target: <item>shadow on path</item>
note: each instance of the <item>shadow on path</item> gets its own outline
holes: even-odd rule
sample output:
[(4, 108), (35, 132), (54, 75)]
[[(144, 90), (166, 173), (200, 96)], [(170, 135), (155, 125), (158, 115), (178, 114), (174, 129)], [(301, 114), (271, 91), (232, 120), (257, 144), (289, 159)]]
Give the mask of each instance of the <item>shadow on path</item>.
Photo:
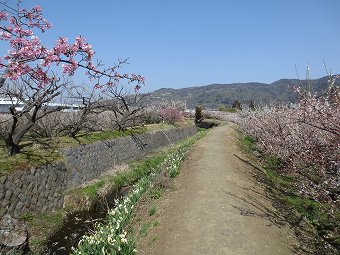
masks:
[[(282, 188), (278, 187), (268, 178), (263, 170), (247, 160), (235, 154), (232, 154), (239, 160), (253, 169), (258, 171), (253, 172), (253, 171), (248, 172), (254, 180), (261, 184), (264, 189), (264, 192), (260, 192), (252, 187), (245, 188), (241, 187), (239, 188), (246, 190), (245, 197), (240, 196), (223, 190), (224, 193), (246, 204), (246, 206), (229, 205), (231, 206), (239, 211), (242, 216), (261, 218), (271, 223), (266, 226), (273, 224), (280, 228), (288, 225), (294, 232), (300, 241), (299, 245), (295, 245), (292, 250), (296, 254), (315, 254), (307, 248), (311, 245), (310, 240), (304, 235), (311, 235), (310, 230), (306, 230), (306, 223), (303, 216), (294, 211), (289, 211), (289, 208), (282, 203), (282, 196), (289, 195), (289, 190), (288, 192)], [(264, 199), (271, 201), (274, 208), (270, 208), (258, 199), (255, 197), (261, 197)]]

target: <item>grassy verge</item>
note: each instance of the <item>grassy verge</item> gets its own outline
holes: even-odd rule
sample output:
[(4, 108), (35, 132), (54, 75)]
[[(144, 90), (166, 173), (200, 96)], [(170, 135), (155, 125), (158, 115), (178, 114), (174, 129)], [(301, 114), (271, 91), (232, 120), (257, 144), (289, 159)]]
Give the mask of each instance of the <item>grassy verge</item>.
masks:
[(58, 229), (62, 223), (62, 219), (72, 212), (89, 209), (98, 197), (102, 195), (102, 190), (107, 187), (111, 190), (114, 190), (122, 186), (129, 185), (144, 176), (149, 174), (151, 170), (162, 162), (166, 156), (167, 151), (165, 149), (163, 152), (153, 155), (142, 161), (132, 163), (127, 170), (115, 175), (106, 176), (82, 188), (77, 188), (67, 193), (68, 198), (69, 197), (66, 208), (60, 209), (54, 212), (40, 213), (33, 215), (30, 213), (24, 214), (23, 217), (25, 219), (29, 229), (30, 236), (29, 241), (31, 250), (36, 254), (41, 254), (48, 236)]
[(13, 156), (7, 154), (4, 142), (0, 138), (0, 177), (2, 176), (18, 170), (26, 170), (32, 167), (37, 167), (60, 160), (63, 160), (62, 151), (63, 148), (79, 146), (81, 144), (88, 144), (101, 141), (137, 134), (153, 131), (168, 129), (174, 128), (178, 126), (185, 126), (190, 124), (187, 121), (182, 123), (178, 123), (176, 126), (162, 123), (149, 125), (142, 127), (136, 127), (130, 128), (123, 132), (117, 130), (102, 132), (97, 132), (78, 134), (75, 138), (67, 137), (68, 136), (48, 138), (38, 138), (26, 137), (21, 144), (22, 148), (21, 152)]
[[(273, 197), (275, 204), (285, 217), (294, 229), (298, 238), (300, 239), (303, 250), (307, 251), (311, 254), (340, 254), (340, 209), (330, 208), (329, 205), (318, 202), (307, 197), (302, 196), (297, 189), (297, 184), (302, 177), (296, 174), (289, 174), (281, 171), (284, 163), (278, 158), (272, 155), (265, 154), (256, 144), (256, 140), (249, 136), (246, 136), (241, 139), (243, 149), (253, 161), (257, 165), (259, 165), (266, 178), (262, 180)], [(336, 213), (329, 214), (330, 210), (336, 210)]]
[(53, 212), (39, 213), (24, 213), (23, 217), (28, 227), (29, 233), (29, 244), (32, 254), (42, 254), (43, 250), (44, 244), (48, 235), (50, 234), (62, 224), (63, 220), (67, 213), (67, 210), (63, 209), (58, 210)]
[[(120, 187), (142, 182), (144, 183), (143, 186), (150, 180), (156, 177), (159, 172), (165, 169), (170, 172), (174, 178), (178, 173), (179, 161), (183, 159), (185, 151), (189, 149), (195, 141), (205, 135), (205, 131), (199, 131), (196, 135), (181, 142), (173, 147), (164, 149), (162, 151), (147, 157), (142, 160), (133, 162), (125, 170), (113, 175), (108, 175), (101, 178), (82, 188), (78, 188), (71, 191), (67, 194), (71, 198), (65, 208), (52, 212), (32, 215), (28, 213), (22, 216), (26, 219), (29, 228), (30, 236), (30, 247), (35, 254), (40, 254), (47, 237), (52, 233), (58, 229), (62, 222), (62, 220), (68, 213), (88, 208), (91, 204), (95, 202), (97, 198), (103, 195), (103, 190), (107, 192), (114, 190)], [(150, 191), (154, 197), (160, 197), (162, 191), (155, 188)], [(155, 209), (151, 209), (150, 213), (156, 213)]]
[[(149, 190), (153, 190), (153, 184), (166, 173), (166, 175), (172, 178), (176, 176), (179, 172), (180, 162), (185, 158), (185, 153), (195, 142), (199, 138), (204, 136), (206, 132), (201, 132), (196, 135), (182, 142), (165, 153), (162, 158), (155, 167), (148, 165), (149, 171), (134, 184), (128, 195), (119, 201), (114, 209), (109, 210), (106, 224), (99, 224), (95, 227), (95, 231), (92, 233), (83, 237), (76, 248), (74, 249), (73, 254), (122, 254), (127, 255), (132, 254), (136, 254), (135, 243), (135, 239), (129, 227), (132, 217), (133, 209), (138, 203), (144, 193)], [(140, 234), (147, 235), (150, 228), (156, 227), (159, 223), (157, 221), (153, 222), (146, 222), (144, 223)], [(149, 214), (154, 215), (158, 209), (150, 207)]]

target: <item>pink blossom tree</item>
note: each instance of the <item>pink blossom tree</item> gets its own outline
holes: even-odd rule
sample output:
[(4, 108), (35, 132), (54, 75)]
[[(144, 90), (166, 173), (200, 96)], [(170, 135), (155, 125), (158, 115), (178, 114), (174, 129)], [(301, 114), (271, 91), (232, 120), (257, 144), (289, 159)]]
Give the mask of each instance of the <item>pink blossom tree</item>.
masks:
[(304, 195), (322, 203), (326, 203), (333, 206), (340, 206), (340, 134), (340, 87), (334, 84), (335, 80), (339, 76), (330, 76), (330, 84), (327, 92), (321, 95), (311, 94), (310, 92), (297, 90), (300, 99), (298, 104), (293, 108), (286, 106), (274, 107), (259, 109), (245, 113), (243, 111), (243, 119), (241, 122), (241, 126), (245, 132), (255, 137), (261, 146), (265, 151), (278, 157), (285, 163), (285, 170), (299, 177), (297, 185), (300, 192)]
[[(43, 18), (42, 7), (36, 6), (29, 10), (21, 8), (21, 1), (18, 0), (16, 8), (7, 5), (5, 1), (0, 3), (3, 8), (0, 12), (0, 44), (2, 48), (7, 48), (8, 50), (4, 56), (0, 56), (0, 86), (6, 96), (14, 99), (19, 95), (12, 83), (18, 84), (21, 79), (21, 86), (26, 93), (28, 91), (35, 92), (25, 96), (21, 96), (20, 101), (27, 104), (29, 100), (30, 106), (26, 108), (35, 107), (38, 112), (41, 108), (41, 101), (45, 104), (49, 102), (60, 94), (59, 88), (64, 87), (64, 83), (59, 84), (61, 80), (57, 74), (60, 68), (63, 76), (73, 76), (78, 69), (85, 69), (85, 75), (94, 83), (94, 87), (98, 89), (103, 89), (107, 86), (111, 88), (121, 86), (121, 82), (124, 81), (133, 86), (137, 92), (144, 83), (144, 77), (134, 74), (122, 74), (117, 71), (127, 60), (119, 60), (118, 63), (108, 67), (104, 67), (100, 61), (94, 61), (94, 51), (91, 45), (82, 37), (78, 35), (72, 43), (66, 37), (59, 37), (53, 47), (49, 48), (42, 44), (38, 36), (51, 28), (51, 24)], [(19, 125), (20, 120), (27, 122), (27, 118), (17, 118), (18, 114), (13, 108), (11, 132), (5, 132), (5, 140), (8, 151), (12, 155), (20, 151), (19, 143), (23, 135), (35, 124), (36, 118), (28, 118), (30, 123), (24, 130), (19, 130), (20, 135), (15, 138), (16, 130)], [(34, 93), (39, 95), (39, 103), (35, 102)], [(31, 112), (27, 110), (26, 115)], [(34, 116), (39, 116), (37, 112)], [(43, 95), (49, 95), (42, 98)], [(39, 93), (40, 90), (45, 92)]]
[[(286, 188), (291, 192), (298, 191), (299, 195), (314, 202), (318, 206), (306, 207), (305, 210), (315, 215), (311, 222), (316, 228), (318, 234), (323, 238), (325, 249), (332, 251), (321, 254), (335, 254), (334, 251), (340, 247), (336, 241), (340, 234), (339, 221), (340, 195), (340, 87), (336, 85), (335, 81), (340, 76), (329, 76), (329, 87), (324, 94), (313, 94), (310, 86), (308, 91), (296, 89), (300, 98), (299, 103), (292, 106), (282, 105), (278, 107), (266, 107), (247, 112), (243, 111), (239, 112), (241, 119), (240, 123), (243, 131), (256, 139), (262, 151), (279, 158), (281, 163), (280, 172), (294, 176), (293, 187)], [(320, 216), (315, 216), (321, 214), (323, 219), (319, 220)]]
[(0, 58), (0, 71), (2, 74), (2, 80), (0, 84), (3, 84), (5, 79), (15, 80), (23, 75), (27, 75), (36, 82), (38, 86), (44, 86), (56, 77), (50, 70), (53, 65), (62, 67), (63, 73), (67, 75), (73, 75), (79, 67), (86, 70), (87, 77), (96, 82), (96, 87), (101, 88), (106, 85), (116, 85), (122, 80), (126, 80), (129, 82), (137, 82), (135, 89), (139, 89), (144, 80), (140, 75), (130, 74), (122, 74), (118, 73), (118, 69), (126, 61), (119, 61), (119, 63), (107, 68), (101, 68), (102, 64), (99, 60), (94, 64), (94, 52), (91, 45), (81, 36), (76, 37), (74, 42), (70, 43), (68, 38), (59, 37), (55, 45), (50, 49), (42, 44), (35, 32), (44, 32), (51, 28), (51, 24), (44, 19), (41, 7), (36, 6), (29, 10), (20, 8), (20, 0), (16, 10), (2, 2), (0, 2), (5, 8), (0, 13), (0, 41), (9, 48), (8, 53), (4, 56)]
[(160, 110), (159, 112), (159, 116), (160, 114), (162, 120), (166, 123), (170, 124), (174, 124), (179, 121), (183, 120), (184, 118), (182, 111), (181, 112), (178, 108), (174, 108), (168, 107), (170, 108), (165, 108)]

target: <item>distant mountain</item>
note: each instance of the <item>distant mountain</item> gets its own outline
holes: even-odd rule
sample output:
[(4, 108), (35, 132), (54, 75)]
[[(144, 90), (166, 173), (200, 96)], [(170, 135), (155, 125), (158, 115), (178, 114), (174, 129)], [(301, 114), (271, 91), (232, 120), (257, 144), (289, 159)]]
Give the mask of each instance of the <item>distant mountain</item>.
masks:
[[(278, 102), (293, 102), (297, 100), (296, 95), (293, 90), (294, 87), (309, 88), (307, 80), (289, 79), (282, 79), (269, 84), (253, 82), (245, 83), (219, 84), (213, 84), (205, 86), (190, 87), (181, 89), (163, 88), (150, 93), (148, 99), (151, 102), (164, 102), (181, 101), (186, 103), (187, 107), (192, 109), (198, 105), (206, 107), (206, 108), (215, 109), (222, 105), (231, 106), (234, 101), (237, 100), (244, 104), (249, 103), (252, 99), (257, 104), (266, 104)], [(322, 78), (313, 80), (311, 82), (313, 91), (319, 93), (326, 90), (328, 85), (328, 76)]]

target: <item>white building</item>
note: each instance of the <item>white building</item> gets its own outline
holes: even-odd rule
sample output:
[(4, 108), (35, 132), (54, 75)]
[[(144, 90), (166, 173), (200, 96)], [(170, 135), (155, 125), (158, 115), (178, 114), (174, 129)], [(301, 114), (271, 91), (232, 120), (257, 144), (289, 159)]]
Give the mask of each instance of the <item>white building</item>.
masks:
[[(12, 99), (8, 98), (0, 98), (0, 113), (9, 113), (10, 111), (10, 107), (14, 105), (16, 110), (19, 111), (20, 111), (24, 108), (25, 104), (26, 103), (22, 102), (15, 98)], [(52, 103), (50, 101), (50, 103), (43, 105), (47, 108), (56, 108), (60, 107), (64, 108), (63, 112), (68, 112), (77, 111), (80, 107), (79, 105), (75, 104), (70, 104)]]
[(0, 98), (0, 113), (9, 113), (10, 111), (10, 107), (14, 105), (16, 110), (19, 111), (21, 111), (23, 109), (24, 105), (24, 103), (19, 101), (18, 99), (14, 98), (13, 99), (9, 98)]

